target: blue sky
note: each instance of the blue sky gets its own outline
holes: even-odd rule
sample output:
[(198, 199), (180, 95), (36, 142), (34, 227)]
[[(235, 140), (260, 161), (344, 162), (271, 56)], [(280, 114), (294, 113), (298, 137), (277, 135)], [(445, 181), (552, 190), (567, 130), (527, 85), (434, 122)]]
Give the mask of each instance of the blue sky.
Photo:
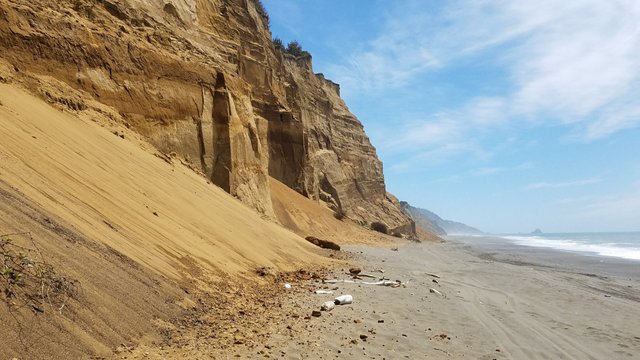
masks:
[(285, 42), (296, 39), (313, 55), (313, 69), (340, 84), (343, 96), (351, 111), (360, 119), (384, 163), (387, 189), (401, 199), (436, 212), (445, 218), (461, 221), (489, 232), (528, 232), (538, 227), (547, 232), (598, 231), (640, 231), (640, 21), (640, 2), (633, 0), (573, 0), (565, 3), (552, 0), (461, 0), (439, 1), (417, 0), (262, 0), (271, 17), (271, 32)]

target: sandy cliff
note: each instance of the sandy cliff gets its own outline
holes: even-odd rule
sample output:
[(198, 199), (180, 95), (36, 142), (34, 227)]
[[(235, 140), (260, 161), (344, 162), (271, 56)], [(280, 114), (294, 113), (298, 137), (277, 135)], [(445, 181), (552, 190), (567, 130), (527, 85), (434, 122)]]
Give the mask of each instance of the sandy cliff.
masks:
[(269, 177), (274, 178), (307, 197), (324, 201), (331, 208), (364, 225), (378, 221), (407, 234), (413, 231), (413, 223), (386, 192), (381, 163), (362, 126), (340, 98), (338, 85), (313, 72), (310, 56), (294, 58), (274, 48), (265, 17), (254, 0), (62, 0), (54, 3), (43, 0), (0, 0), (0, 49), (4, 58), (20, 77), (24, 73), (37, 77), (39, 82), (58, 81), (75, 90), (73, 98), (65, 92), (57, 95), (42, 91), (42, 84), (30, 82), (32, 92), (77, 111), (86, 111), (88, 101), (96, 101), (111, 108), (115, 114), (113, 118), (138, 132), (165, 154), (175, 153), (217, 185), (268, 217), (275, 218), (270, 194)]
[[(310, 57), (291, 58), (273, 47), (266, 21), (253, 0), (108, 1), (104, 0), (0, 0), (0, 271), (0, 358), (61, 358), (104, 357), (139, 346), (188, 348), (202, 345), (207, 353), (233, 343), (258, 343), (268, 335), (282, 284), (290, 276), (307, 278), (322, 266), (336, 262), (298, 235), (318, 235), (341, 243), (390, 241), (388, 237), (358, 227), (379, 221), (408, 235), (416, 230), (393, 196), (386, 193), (381, 164), (361, 125), (339, 97), (339, 86), (313, 72)], [(256, 267), (271, 267), (274, 276), (257, 277)], [(344, 212), (354, 223), (334, 219), (333, 212)]]

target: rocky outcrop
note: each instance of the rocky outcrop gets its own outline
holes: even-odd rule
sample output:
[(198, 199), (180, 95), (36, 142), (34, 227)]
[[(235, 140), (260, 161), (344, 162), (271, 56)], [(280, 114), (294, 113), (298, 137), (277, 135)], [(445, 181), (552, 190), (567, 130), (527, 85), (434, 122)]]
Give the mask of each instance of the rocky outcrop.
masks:
[(273, 47), (265, 15), (254, 0), (101, 0), (0, 0), (0, 56), (14, 67), (16, 73), (32, 73), (43, 81), (50, 78), (63, 82), (88, 99), (96, 100), (114, 109), (119, 119), (142, 135), (162, 152), (177, 154), (217, 185), (268, 217), (274, 217), (269, 191), (269, 178), (273, 177), (305, 196), (323, 201), (335, 210), (362, 224), (382, 221), (390, 228), (410, 233), (413, 223), (386, 192), (381, 162), (359, 122), (342, 101), (338, 85), (313, 72), (310, 56), (292, 57)]

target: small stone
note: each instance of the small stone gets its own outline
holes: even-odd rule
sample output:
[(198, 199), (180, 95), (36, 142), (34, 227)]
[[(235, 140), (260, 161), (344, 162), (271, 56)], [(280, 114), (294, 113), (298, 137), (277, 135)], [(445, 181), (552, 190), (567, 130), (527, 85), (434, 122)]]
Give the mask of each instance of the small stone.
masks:
[(350, 274), (355, 275), (359, 274), (361, 271), (362, 270), (358, 267), (353, 267), (349, 269)]
[(359, 336), (361, 340), (366, 341), (368, 337), (367, 335), (363, 334), (362, 334)]
[(384, 321), (385, 320), (382, 319), (378, 320), (378, 323), (384, 323)]
[(331, 301), (327, 301), (321, 305), (321, 310), (324, 311), (330, 311), (334, 309), (335, 307), (335, 302)]
[(314, 317), (320, 317), (322, 315), (321, 311), (313, 310), (311, 314)]

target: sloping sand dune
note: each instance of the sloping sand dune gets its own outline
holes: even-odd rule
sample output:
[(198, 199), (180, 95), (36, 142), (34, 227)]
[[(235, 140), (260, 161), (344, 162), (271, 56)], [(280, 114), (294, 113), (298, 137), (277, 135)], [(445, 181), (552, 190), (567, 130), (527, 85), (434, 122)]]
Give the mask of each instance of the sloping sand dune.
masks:
[(0, 302), (0, 320), (7, 325), (0, 328), (1, 348), (10, 354), (0, 354), (1, 358), (20, 355), (27, 348), (34, 354), (58, 354), (71, 359), (85, 353), (105, 354), (121, 342), (139, 339), (156, 325), (182, 312), (186, 283), (203, 287), (231, 276), (252, 276), (257, 266), (271, 266), (284, 271), (296, 269), (303, 265), (327, 263), (314, 247), (290, 231), (263, 219), (256, 213), (181, 164), (155, 156), (127, 137), (122, 138), (92, 122), (84, 121), (70, 113), (60, 111), (13, 85), (0, 84), (0, 234), (29, 233), (11, 236), (13, 240), (28, 248), (37, 249), (38, 256), (66, 276), (77, 281), (80, 289), (78, 298), (66, 304), (57, 320), (46, 317), (51, 311), (36, 316), (31, 309), (10, 311), (4, 302)]
[(304, 237), (313, 236), (333, 241), (342, 244), (355, 244), (388, 245), (396, 241), (396, 238), (369, 230), (346, 219), (340, 221), (334, 217), (333, 211), (320, 203), (303, 196), (275, 179), (271, 178), (270, 183), (271, 197), (277, 220), (285, 227)]

